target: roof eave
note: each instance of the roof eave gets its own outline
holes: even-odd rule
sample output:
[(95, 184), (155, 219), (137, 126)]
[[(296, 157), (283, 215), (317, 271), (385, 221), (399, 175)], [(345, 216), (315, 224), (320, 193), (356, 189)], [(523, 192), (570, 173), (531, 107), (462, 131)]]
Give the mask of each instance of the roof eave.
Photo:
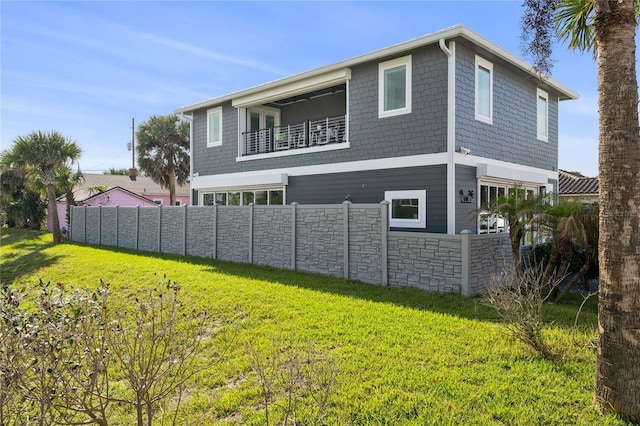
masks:
[[(461, 37), (468, 40), (531, 75), (541, 79), (540, 74), (529, 64), (497, 45), (465, 27), (462, 23), (457, 25), (420, 37), (355, 57), (318, 68), (269, 82), (239, 91), (179, 108), (173, 110), (177, 114), (187, 114), (199, 109), (216, 106), (239, 97), (245, 96), (262, 91), (336, 70), (387, 57), (405, 52), (437, 42), (441, 39), (446, 40)], [(560, 100), (579, 99), (579, 94), (551, 78), (542, 77), (544, 83), (558, 92)]]

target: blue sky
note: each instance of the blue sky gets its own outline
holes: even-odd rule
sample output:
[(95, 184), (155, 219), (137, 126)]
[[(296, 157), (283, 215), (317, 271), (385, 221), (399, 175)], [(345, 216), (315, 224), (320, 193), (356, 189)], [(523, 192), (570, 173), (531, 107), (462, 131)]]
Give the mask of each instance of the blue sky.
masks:
[[(40, 2), (3, 0), (0, 4), (1, 22), (1, 149), (9, 147), (15, 138), (35, 130), (56, 130), (77, 141), (84, 151), (79, 164), (84, 172), (99, 172), (111, 168), (129, 168), (133, 159), (126, 147), (131, 138), (131, 118), (138, 124), (154, 114), (168, 114), (177, 108), (376, 50), (461, 23), (519, 57), (523, 57), (520, 24), (523, 10), (521, 1), (293, 2), (262, 2), (92, 1)], [(580, 94), (580, 100), (561, 102), (559, 166), (563, 169), (580, 171), (589, 177), (597, 174), (598, 123), (596, 65), (590, 54), (570, 53), (563, 45), (555, 45), (553, 78)]]

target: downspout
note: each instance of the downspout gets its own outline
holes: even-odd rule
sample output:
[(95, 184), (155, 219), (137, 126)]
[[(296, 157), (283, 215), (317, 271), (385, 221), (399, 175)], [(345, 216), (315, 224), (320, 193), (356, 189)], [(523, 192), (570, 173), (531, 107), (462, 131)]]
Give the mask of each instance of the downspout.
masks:
[(189, 122), (190, 128), (190, 154), (189, 152), (190, 157), (189, 178), (190, 187), (189, 188), (189, 205), (193, 205), (193, 191), (191, 187), (193, 180), (194, 175), (193, 170), (194, 165), (193, 164), (193, 112), (191, 116), (181, 113), (181, 119), (185, 119)]
[(447, 186), (447, 234), (455, 234), (455, 164), (454, 160), (455, 144), (455, 79), (456, 75), (455, 70), (455, 42), (450, 40), (448, 49), (444, 39), (440, 39), (439, 42), (440, 49), (448, 56), (448, 75), (447, 79), (448, 83), (447, 92)]

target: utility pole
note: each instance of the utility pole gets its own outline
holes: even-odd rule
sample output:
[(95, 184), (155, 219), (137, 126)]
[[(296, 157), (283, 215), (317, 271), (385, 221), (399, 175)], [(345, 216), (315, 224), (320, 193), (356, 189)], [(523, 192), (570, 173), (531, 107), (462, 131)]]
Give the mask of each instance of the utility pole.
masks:
[(131, 127), (132, 133), (131, 141), (132, 161), (132, 168), (129, 169), (129, 176), (131, 180), (136, 180), (136, 175), (137, 175), (135, 163), (135, 124), (133, 116), (132, 118), (132, 123)]
[(131, 137), (132, 143), (132, 168), (135, 169), (135, 128), (134, 119), (132, 116), (132, 127), (131, 125), (132, 133), (132, 139)]

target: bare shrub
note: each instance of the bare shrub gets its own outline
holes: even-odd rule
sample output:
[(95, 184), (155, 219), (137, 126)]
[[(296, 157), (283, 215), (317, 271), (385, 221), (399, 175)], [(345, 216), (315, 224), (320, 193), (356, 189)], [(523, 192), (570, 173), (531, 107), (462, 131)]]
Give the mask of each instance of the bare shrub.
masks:
[(64, 285), (40, 281), (37, 287), (37, 297), (26, 298), (34, 292), (18, 293), (8, 285), (1, 286), (0, 300), (0, 426), (67, 424), (95, 424), (107, 426), (113, 404), (131, 404), (135, 410), (138, 425), (151, 425), (156, 411), (176, 393), (178, 398), (173, 408), (177, 414), (186, 381), (221, 360), (231, 341), (223, 341), (209, 360), (199, 357), (204, 340), (208, 346), (219, 344), (211, 338), (224, 334), (205, 311), (188, 308), (180, 292), (180, 285), (165, 278), (151, 288), (136, 293), (124, 301), (111, 295), (107, 284), (103, 283), (96, 291), (66, 290)]
[(543, 263), (538, 265), (525, 268), (521, 271), (506, 266), (500, 274), (491, 276), (488, 293), (484, 298), (484, 302), (495, 309), (500, 319), (506, 327), (507, 333), (513, 338), (522, 342), (546, 357), (551, 355), (548, 345), (544, 342), (543, 330), (545, 326), (543, 315), (543, 305), (549, 298), (554, 290), (562, 282), (562, 277), (553, 276), (545, 278)]
[(337, 382), (338, 366), (334, 359), (330, 358), (325, 352), (310, 348), (303, 352), (291, 347), (286, 347), (282, 338), (272, 338), (270, 347), (265, 351), (261, 351), (253, 344), (247, 344), (247, 350), (253, 370), (257, 377), (257, 381), (261, 389), (262, 403), (266, 426), (278, 424), (285, 425), (310, 424), (316, 425), (325, 423), (330, 403), (330, 397), (334, 391)]
[(190, 309), (180, 295), (181, 285), (165, 277), (154, 286), (131, 296), (127, 304), (129, 310), (111, 313), (112, 320), (107, 335), (109, 349), (119, 367), (120, 378), (127, 383), (130, 396), (117, 398), (118, 401), (134, 405), (138, 426), (151, 425), (155, 414), (162, 403), (167, 401), (172, 394), (177, 393), (178, 400), (175, 405), (178, 410), (185, 382), (200, 372), (211, 367), (221, 359), (226, 348), (211, 360), (198, 360), (203, 340), (208, 337), (212, 319), (204, 310)]

